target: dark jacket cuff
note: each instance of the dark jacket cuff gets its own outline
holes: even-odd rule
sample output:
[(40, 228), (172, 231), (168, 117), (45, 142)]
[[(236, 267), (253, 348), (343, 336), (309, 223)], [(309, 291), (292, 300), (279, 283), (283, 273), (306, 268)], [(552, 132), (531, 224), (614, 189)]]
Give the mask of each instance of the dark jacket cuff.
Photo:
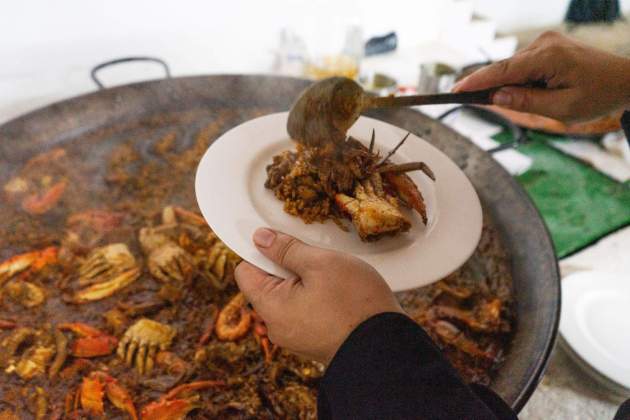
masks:
[(350, 335), (337, 352), (329, 366), (320, 384), (318, 406), (320, 419), (333, 418), (347, 419), (386, 418), (408, 419), (425, 418), (456, 419), (497, 419), (495, 413), (465, 385), (451, 366), (421, 327), (404, 314), (396, 313), (384, 313), (372, 317), (360, 324)]
[(626, 137), (628, 143), (630, 146), (630, 111), (626, 111), (622, 114), (621, 121), (621, 125)]

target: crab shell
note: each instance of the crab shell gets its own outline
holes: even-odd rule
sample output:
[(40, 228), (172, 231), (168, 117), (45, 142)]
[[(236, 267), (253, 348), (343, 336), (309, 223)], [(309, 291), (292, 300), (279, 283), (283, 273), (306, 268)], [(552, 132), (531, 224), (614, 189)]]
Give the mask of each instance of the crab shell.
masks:
[(345, 212), (350, 215), (359, 235), (362, 240), (367, 241), (379, 238), (382, 234), (391, 234), (403, 231), (407, 231), (411, 227), (410, 223), (397, 207), (395, 200), (388, 200), (383, 191), (380, 176), (375, 174), (372, 179), (365, 180), (362, 184), (357, 184), (353, 197), (341, 193), (335, 195), (335, 201), (338, 207)]
[(70, 351), (71, 354), (76, 357), (89, 358), (103, 356), (111, 354), (117, 346), (118, 342), (117, 338), (106, 335), (98, 337), (88, 337), (76, 339), (71, 346)]
[(103, 396), (106, 394), (110, 402), (119, 409), (128, 413), (133, 420), (137, 420), (138, 416), (131, 397), (127, 390), (118, 384), (117, 380), (105, 373), (100, 371), (96, 371), (91, 373), (88, 377), (84, 377), (82, 384), (79, 390), (81, 406), (85, 411), (96, 416), (103, 417), (104, 413)]
[(47, 365), (54, 355), (54, 348), (51, 346), (34, 346), (27, 350), (23, 357), (20, 359), (15, 367), (15, 373), (21, 378), (25, 380), (29, 380), (37, 376), (45, 375)]
[(29, 268), (30, 268), (34, 271), (38, 271), (48, 264), (55, 264), (58, 260), (58, 248), (53, 246), (38, 250), (16, 255), (0, 263), (0, 285), (15, 275)]
[(107, 355), (112, 353), (118, 344), (117, 338), (106, 334), (99, 330), (86, 324), (80, 323), (64, 323), (57, 326), (58, 330), (69, 330), (80, 336), (74, 341), (70, 347), (70, 352), (73, 356), (85, 358), (96, 357)]
[(5, 290), (10, 297), (26, 308), (30, 308), (41, 305), (46, 300), (46, 295), (43, 289), (35, 284), (24, 280), (17, 280), (9, 283), (5, 286)]

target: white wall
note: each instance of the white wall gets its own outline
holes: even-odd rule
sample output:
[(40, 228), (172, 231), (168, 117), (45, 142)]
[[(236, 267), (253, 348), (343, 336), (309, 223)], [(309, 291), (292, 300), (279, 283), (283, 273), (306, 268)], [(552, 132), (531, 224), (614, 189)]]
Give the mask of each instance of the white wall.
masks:
[[(175, 75), (229, 72), (263, 72), (269, 69), (279, 29), (290, 25), (306, 37), (310, 44), (328, 45), (340, 41), (345, 23), (353, 19), (361, 20), (367, 36), (396, 29), (403, 45), (428, 42), (440, 37), (440, 31), (448, 31), (451, 26), (445, 20), (445, 16), (466, 12), (466, 0), (454, 6), (453, 0), (204, 0), (117, 0), (97, 1), (75, 0), (21, 0), (4, 2), (0, 15), (0, 115), (16, 115), (37, 104), (95, 89), (87, 74), (92, 66), (108, 59), (131, 55), (156, 55), (168, 60)], [(537, 26), (561, 20), (569, 0), (472, 0), (479, 12), (497, 20), (501, 29), (530, 25)], [(161, 77), (160, 68), (150, 65), (138, 65), (141, 70), (130, 77), (129, 71), (111, 70), (106, 78), (110, 84)], [(622, 0), (626, 9), (630, 8), (630, 0)]]
[[(441, 4), (429, 0), (415, 0), (409, 13), (403, 13), (410, 3), (404, 0), (389, 0), (382, 11), (382, 2), (375, 0), (265, 0), (181, 0), (177, 1), (155, 0), (109, 0), (101, 2), (78, 0), (21, 0), (14, 2), (4, 2), (0, 15), (0, 116), (14, 116), (42, 103), (93, 90), (94, 86), (87, 75), (93, 65), (109, 59), (132, 55), (156, 55), (168, 61), (175, 75), (236, 72), (264, 72), (269, 70), (279, 31), (283, 26), (292, 26), (312, 40), (324, 45), (330, 40), (340, 40), (339, 31), (349, 19), (362, 18), (368, 34), (397, 28), (408, 39), (427, 40), (435, 36)], [(148, 64), (135, 66), (141, 71), (129, 72), (129, 65), (111, 70), (104, 76), (109, 85), (161, 77), (160, 67)]]
[[(170, 58), (175, 71), (185, 69), (189, 72), (209, 71), (257, 71), (269, 62), (270, 49), (275, 45), (279, 28), (290, 25), (322, 43), (328, 38), (339, 38), (338, 29), (352, 18), (360, 18), (368, 35), (397, 28), (403, 42), (425, 42), (435, 37), (440, 25), (441, 13), (452, 2), (443, 0), (223, 0), (183, 0), (177, 1), (155, 0), (110, 0), (102, 2), (79, 0), (22, 0), (4, 3), (0, 15), (0, 75), (51, 72), (61, 69), (68, 71), (68, 63), (94, 63), (112, 57), (131, 54), (158, 54)], [(561, 22), (569, 0), (472, 0), (476, 11), (497, 21), (499, 29), (506, 30)], [(623, 9), (630, 9), (630, 0), (622, 0)]]

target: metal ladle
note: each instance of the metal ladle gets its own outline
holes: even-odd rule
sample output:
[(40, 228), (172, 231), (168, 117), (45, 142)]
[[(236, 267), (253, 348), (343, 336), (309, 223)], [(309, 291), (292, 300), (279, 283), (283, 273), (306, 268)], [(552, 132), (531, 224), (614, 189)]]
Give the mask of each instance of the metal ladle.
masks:
[(304, 90), (293, 105), (290, 111), (287, 124), (287, 131), (291, 138), (303, 144), (311, 146), (319, 146), (331, 141), (338, 143), (345, 139), (347, 131), (365, 109), (376, 108), (436, 104), (490, 104), (494, 89), (470, 92), (407, 96), (393, 97), (394, 96), (377, 97), (366, 94), (360, 85), (351, 79), (342, 77), (333, 77), (316, 82)]

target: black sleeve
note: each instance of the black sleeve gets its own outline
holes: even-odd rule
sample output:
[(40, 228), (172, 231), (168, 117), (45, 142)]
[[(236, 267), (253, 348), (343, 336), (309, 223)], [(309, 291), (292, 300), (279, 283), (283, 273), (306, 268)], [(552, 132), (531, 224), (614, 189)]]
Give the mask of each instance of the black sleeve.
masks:
[(626, 137), (628, 143), (630, 146), (630, 111), (626, 111), (622, 114), (621, 121), (621, 125)]
[(397, 313), (383, 313), (370, 318), (357, 327), (345, 341), (334, 357), (320, 384), (318, 402), (319, 419), (516, 419), (514, 412), (497, 396), (488, 389), (480, 387), (473, 392), (461, 379), (421, 327), (405, 315)]
[(613, 420), (626, 420), (630, 419), (630, 399), (629, 399), (622, 404), (618, 410)]

